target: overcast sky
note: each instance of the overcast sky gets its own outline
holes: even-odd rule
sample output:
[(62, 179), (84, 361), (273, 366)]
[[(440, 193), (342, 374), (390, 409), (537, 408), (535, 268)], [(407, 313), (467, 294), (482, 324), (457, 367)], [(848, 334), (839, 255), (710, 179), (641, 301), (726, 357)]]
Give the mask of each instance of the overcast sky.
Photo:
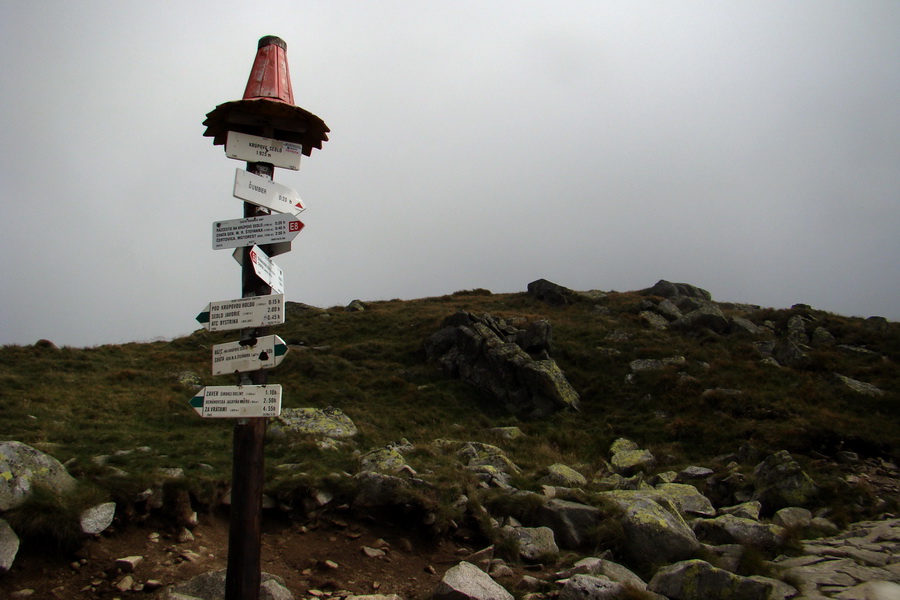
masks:
[(241, 217), (241, 201), (231, 196), (235, 167), (246, 167), (202, 136), (205, 114), (223, 102), (241, 99), (260, 37), (271, 33), (286, 40), (295, 102), (326, 120), (332, 137), (295, 171), (277, 169), (274, 180), (297, 190), (307, 206), (292, 252), (274, 259), (284, 271), (287, 299), (327, 307), (364, 300), (412, 299), (483, 287), (496, 293), (524, 291), (529, 282), (542, 277), (573, 289), (638, 290), (664, 279), (701, 286), (717, 299), (784, 308), (799, 302), (842, 315), (900, 317), (900, 3), (893, 1), (614, 2), (396, 1), (322, 2), (0, 1), (0, 189), (2, 193), (0, 280), (0, 344), (30, 344), (42, 337), (70, 347), (172, 338), (200, 327), (193, 318), (211, 301), (240, 297), (240, 269), (227, 250), (211, 250), (211, 222)]

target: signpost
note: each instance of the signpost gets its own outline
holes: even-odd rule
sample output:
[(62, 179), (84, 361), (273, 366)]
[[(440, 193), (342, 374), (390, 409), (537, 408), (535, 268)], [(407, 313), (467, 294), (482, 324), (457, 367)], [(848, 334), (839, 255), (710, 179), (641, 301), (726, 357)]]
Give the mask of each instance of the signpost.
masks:
[[(242, 100), (223, 103), (206, 115), (204, 136), (213, 138), (213, 145), (224, 145), (227, 157), (247, 161), (247, 170), (236, 169), (233, 195), (243, 200), (243, 219), (216, 222), (213, 226), (213, 249), (236, 248), (234, 255), (241, 265), (242, 299), (211, 303), (197, 318), (209, 331), (241, 329), (241, 341), (213, 346), (213, 374), (237, 373), (238, 386), (207, 386), (189, 403), (203, 418), (234, 418), (231, 510), (225, 600), (258, 600), (260, 591), (261, 520), (264, 462), (263, 449), (267, 418), (279, 415), (281, 408), (281, 386), (268, 384), (268, 369), (280, 364), (287, 349), (280, 337), (267, 335), (267, 326), (284, 323), (283, 271), (269, 258), (290, 250), (291, 241), (304, 225), (292, 217), (306, 209), (296, 190), (272, 182), (276, 167), (298, 170), (300, 154), (309, 156), (313, 148), (321, 148), (329, 130), (324, 121), (312, 113), (294, 105), (287, 60), (286, 42), (272, 35), (260, 38), (256, 56)], [(286, 215), (285, 221), (269, 211)]]
[(195, 319), (211, 332), (233, 330), (247, 328), (257, 328), (282, 324), (284, 320), (284, 294), (280, 294), (250, 297), (209, 303), (204, 310)]
[(238, 168), (236, 171), (233, 194), (236, 197), (255, 205), (273, 210), (280, 213), (287, 213), (298, 215), (305, 210), (305, 206), (296, 191), (288, 187), (275, 183), (269, 179)]
[(282, 386), (275, 384), (273, 385), (213, 386), (204, 387), (190, 400), (190, 404), (199, 415), (204, 418), (244, 418), (277, 417), (281, 412)]
[(249, 162), (266, 162), (278, 167), (294, 170), (299, 170), (302, 148), (300, 144), (271, 139), (233, 131), (228, 131), (225, 149), (227, 158), (243, 160)]
[(214, 250), (244, 247), (248, 246), (291, 242), (305, 226), (291, 214), (273, 214), (264, 216), (213, 222), (212, 231), (213, 242), (212, 246)]
[(274, 368), (280, 364), (288, 350), (287, 346), (281, 338), (275, 335), (264, 336), (264, 337), (241, 341), (214, 345), (212, 351), (212, 375), (221, 375), (248, 372), (263, 369)]

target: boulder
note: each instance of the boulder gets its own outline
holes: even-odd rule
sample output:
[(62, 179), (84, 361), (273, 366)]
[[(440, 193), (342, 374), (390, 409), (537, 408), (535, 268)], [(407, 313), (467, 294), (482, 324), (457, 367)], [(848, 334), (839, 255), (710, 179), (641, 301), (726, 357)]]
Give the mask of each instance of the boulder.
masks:
[(324, 409), (312, 408), (283, 408), (280, 416), (275, 418), (270, 430), (279, 430), (283, 432), (319, 436), (338, 439), (349, 438), (357, 435), (358, 431), (352, 420), (338, 408), (328, 407)]
[(719, 569), (704, 561), (695, 559), (680, 562), (664, 567), (655, 574), (648, 585), (648, 589), (674, 600), (769, 600), (774, 588), (773, 582), (738, 576), (723, 569)]
[(432, 595), (432, 600), (513, 600), (513, 596), (508, 591), (495, 581), (486, 573), (471, 563), (461, 562), (446, 572)]
[[(579, 397), (555, 362), (548, 358), (536, 360), (514, 340), (529, 337), (504, 321), (487, 315), (477, 318), (463, 310), (445, 319), (443, 328), (425, 340), (424, 347), (427, 360), (439, 365), (448, 377), (458, 378), (479, 389), (513, 414), (526, 417), (541, 418), (565, 409), (578, 410)], [(528, 342), (540, 346), (541, 342)]]
[(691, 331), (697, 331), (703, 329), (709, 329), (717, 333), (726, 333), (729, 328), (729, 322), (720, 309), (715, 305), (711, 303), (707, 303), (689, 312), (679, 319), (671, 323), (672, 328)]
[(575, 487), (583, 486), (587, 484), (587, 479), (579, 472), (564, 464), (556, 463), (547, 468), (548, 474), (540, 480), (540, 483), (548, 485), (574, 488)]
[(367, 453), (360, 458), (360, 471), (373, 471), (385, 474), (397, 474), (402, 472), (411, 470), (405, 459), (399, 450), (391, 445), (373, 450)]
[(561, 547), (567, 549), (577, 549), (589, 545), (592, 541), (591, 536), (601, 521), (603, 514), (598, 508), (570, 501), (554, 498), (546, 501), (538, 508), (535, 518), (537, 524), (548, 527), (553, 530), (556, 542)]
[(596, 557), (588, 557), (578, 561), (569, 569), (557, 574), (558, 577), (567, 578), (577, 574), (583, 574), (606, 577), (613, 581), (621, 583), (637, 589), (646, 589), (646, 583), (637, 575), (625, 567), (612, 561)]
[(702, 300), (711, 301), (712, 297), (709, 292), (693, 285), (684, 283), (672, 283), (665, 280), (659, 280), (653, 287), (646, 289), (641, 292), (644, 295), (660, 296), (664, 298), (685, 297), (697, 298)]
[(786, 507), (776, 512), (772, 519), (775, 524), (787, 529), (802, 530), (810, 526), (812, 522), (812, 514), (808, 509), (797, 507)]
[(814, 481), (804, 472), (787, 451), (783, 450), (769, 456), (755, 467), (754, 474), (756, 481), (753, 499), (761, 502), (768, 515), (780, 508), (791, 506), (803, 506), (809, 502), (818, 489)]
[(604, 576), (597, 576), (577, 574), (568, 579), (559, 594), (559, 600), (617, 600), (623, 597), (624, 588), (623, 584), (615, 582)]
[(780, 365), (798, 369), (803, 369), (809, 367), (812, 363), (810, 356), (797, 344), (790, 340), (784, 340), (775, 345), (772, 356)]
[(354, 476), (353, 481), (356, 487), (356, 494), (353, 504), (358, 507), (370, 507), (393, 506), (404, 504), (408, 496), (409, 483), (400, 477), (369, 471), (365, 471)]
[(5, 573), (10, 569), (16, 557), (19, 547), (19, 538), (5, 520), (0, 519), (0, 573)]
[(549, 304), (558, 306), (574, 304), (584, 299), (581, 294), (570, 289), (544, 279), (540, 279), (527, 284), (527, 292), (536, 298)]
[(62, 493), (74, 490), (76, 481), (58, 460), (28, 445), (14, 441), (1, 441), (0, 446), (0, 512), (12, 509), (24, 503), (35, 486), (43, 486)]
[(700, 544), (693, 532), (680, 517), (666, 510), (650, 498), (636, 500), (625, 511), (620, 519), (625, 533), (625, 551), (632, 559), (641, 561), (650, 560), (656, 563), (668, 563), (684, 559), (691, 556), (700, 548)]
[(701, 519), (693, 522), (693, 529), (699, 539), (710, 544), (737, 544), (762, 550), (770, 550), (776, 548), (783, 543), (786, 538), (786, 532), (784, 528), (777, 525), (764, 523), (731, 515), (723, 515), (712, 519)]
[(703, 495), (693, 485), (677, 483), (665, 483), (656, 486), (656, 491), (670, 498), (678, 509), (679, 513), (684, 516), (688, 516), (715, 517), (716, 511), (710, 500)]
[[(225, 587), (226, 569), (199, 575), (187, 581), (170, 585), (160, 590), (157, 596), (158, 600), (183, 600), (187, 598), (203, 600), (221, 600), (225, 594)], [(259, 600), (293, 600), (293, 594), (289, 591), (280, 577), (266, 573), (261, 573), (261, 580)]]
[(637, 450), (626, 450), (615, 453), (610, 460), (610, 463), (615, 472), (624, 476), (629, 476), (639, 472), (649, 473), (656, 465), (656, 458), (647, 450), (639, 449)]
[(555, 541), (553, 530), (547, 527), (518, 527), (506, 526), (501, 530), (504, 536), (515, 543), (522, 559), (532, 562), (540, 562), (554, 559), (559, 553), (559, 549)]
[(731, 317), (728, 333), (742, 333), (756, 336), (760, 334), (760, 328), (749, 320), (741, 317)]
[(835, 380), (842, 384), (848, 389), (856, 393), (874, 397), (880, 397), (884, 395), (884, 391), (873, 385), (844, 376), (837, 373), (834, 373)]

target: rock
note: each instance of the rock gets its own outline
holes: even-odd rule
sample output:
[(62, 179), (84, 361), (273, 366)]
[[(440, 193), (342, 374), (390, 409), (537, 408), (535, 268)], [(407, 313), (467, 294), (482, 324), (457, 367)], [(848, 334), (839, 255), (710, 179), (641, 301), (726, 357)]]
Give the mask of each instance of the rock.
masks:
[(403, 600), (403, 598), (396, 594), (371, 594), (369, 595), (352, 595), (346, 596), (344, 600)]
[(812, 521), (812, 514), (808, 509), (797, 507), (786, 507), (778, 511), (774, 514), (772, 519), (773, 523), (787, 529), (801, 530), (810, 526)]
[(756, 501), (750, 501), (728, 507), (723, 507), (717, 510), (717, 515), (732, 515), (736, 517), (758, 520), (759, 518), (762, 506), (760, 502)]
[(559, 554), (559, 549), (555, 541), (553, 530), (548, 527), (517, 527), (505, 526), (502, 530), (505, 537), (515, 542), (522, 559), (532, 562), (540, 562), (552, 560)]
[(816, 348), (827, 348), (835, 345), (836, 341), (833, 335), (823, 327), (816, 327), (810, 337), (810, 345)]
[(760, 335), (761, 332), (759, 327), (749, 320), (741, 317), (732, 317), (729, 324), (728, 332), (733, 334), (736, 333), (742, 333), (754, 336)]
[(552, 328), (551, 323), (547, 320), (542, 319), (530, 322), (524, 330), (517, 332), (515, 340), (520, 347), (530, 354), (534, 355), (546, 352), (549, 353), (552, 345)]
[(646, 583), (637, 575), (625, 567), (612, 561), (596, 557), (588, 557), (578, 561), (569, 569), (560, 573), (557, 573), (557, 577), (568, 578), (580, 573), (589, 575), (602, 576), (606, 577), (613, 581), (621, 583), (637, 589), (646, 589)]
[(781, 365), (797, 369), (802, 369), (810, 366), (812, 361), (809, 355), (797, 344), (790, 340), (785, 340), (775, 345), (772, 357)]
[(570, 578), (565, 584), (559, 595), (559, 600), (617, 600), (622, 597), (624, 587), (621, 583), (615, 582), (604, 576), (598, 577), (590, 575), (577, 574)]
[(534, 360), (515, 340), (519, 338), (519, 330), (489, 315), (478, 318), (465, 311), (460, 311), (444, 320), (444, 327), (425, 341), (424, 348), (427, 360), (439, 365), (447, 376), (457, 378), (479, 389), (499, 403), (512, 414), (534, 418), (544, 417), (561, 410), (578, 410), (579, 397), (553, 359)]
[(111, 525), (115, 515), (116, 506), (115, 502), (106, 502), (88, 509), (81, 513), (80, 518), (80, 526), (82, 531), (88, 535), (97, 535), (104, 531)]
[(712, 299), (711, 294), (705, 290), (690, 284), (682, 283), (672, 283), (665, 280), (659, 280), (653, 287), (646, 289), (641, 292), (644, 295), (660, 296), (664, 298), (685, 297), (697, 298), (702, 300), (711, 301)]
[(840, 600), (900, 600), (900, 587), (897, 583), (885, 581), (871, 581), (863, 583), (847, 589), (834, 596)]
[(356, 488), (356, 495), (352, 504), (358, 507), (394, 506), (404, 504), (408, 496), (409, 485), (406, 480), (392, 475), (388, 475), (371, 471), (364, 471), (352, 477)]
[(663, 330), (667, 329), (669, 323), (666, 318), (655, 312), (649, 311), (641, 311), (638, 316), (649, 325), (652, 329), (659, 330)]
[(755, 467), (754, 474), (756, 481), (753, 499), (761, 502), (765, 510), (772, 512), (780, 508), (791, 506), (803, 506), (809, 502), (817, 490), (817, 486), (793, 459), (787, 451), (783, 450), (769, 456)]
[(540, 480), (542, 484), (572, 488), (587, 485), (587, 479), (579, 472), (563, 464), (557, 463), (547, 467), (548, 474)]
[(636, 373), (663, 369), (665, 365), (660, 359), (637, 359), (630, 362), (629, 367), (632, 373)]
[(691, 331), (697, 331), (703, 329), (709, 329), (717, 333), (724, 333), (728, 331), (729, 327), (729, 322), (720, 309), (715, 304), (707, 303), (689, 312), (679, 319), (671, 323), (672, 328)]
[(540, 279), (527, 284), (527, 291), (528, 293), (538, 299), (552, 305), (571, 305), (584, 299), (582, 295), (572, 290), (551, 282), (544, 279)]
[(655, 310), (668, 320), (673, 321), (680, 318), (684, 315), (677, 306), (667, 298), (660, 301)]
[(365, 304), (361, 301), (359, 299), (355, 299), (346, 306), (344, 310), (347, 312), (358, 312), (365, 311), (367, 308)]
[(495, 547), (493, 544), (481, 550), (473, 553), (465, 557), (465, 561), (475, 565), (483, 571), (485, 572), (489, 572), (491, 564), (493, 560)]
[(834, 375), (835, 379), (850, 390), (859, 394), (875, 397), (880, 397), (884, 395), (884, 391), (873, 385), (846, 377), (835, 372)]
[(134, 572), (137, 566), (142, 563), (144, 559), (143, 556), (129, 556), (122, 558), (116, 559), (115, 566), (123, 571), (123, 572), (130, 573)]
[(715, 567), (704, 561), (694, 559), (680, 562), (661, 568), (654, 576), (648, 585), (648, 589), (674, 600), (722, 600), (729, 599), (752, 600), (768, 600), (774, 588), (773, 583), (739, 576)]
[(20, 540), (13, 530), (5, 520), (0, 519), (0, 573), (5, 573), (10, 569), (17, 555), (19, 547)]
[[(225, 569), (199, 575), (187, 581), (167, 586), (157, 592), (156, 600), (184, 600), (188, 598), (197, 598), (201, 600), (221, 600), (225, 595)], [(266, 573), (260, 573), (259, 600), (294, 600), (294, 596), (287, 588), (280, 577)]]
[(385, 474), (397, 474), (410, 469), (403, 456), (395, 447), (389, 446), (371, 451), (360, 458), (360, 471), (372, 471)]
[(131, 575), (127, 575), (112, 586), (116, 589), (121, 592), (131, 592), (135, 583), (134, 579)]
[(432, 600), (513, 600), (513, 596), (507, 590), (497, 583), (486, 573), (470, 563), (462, 562), (447, 571), (432, 595)]
[(807, 345), (809, 342), (809, 338), (806, 333), (805, 320), (801, 315), (792, 315), (787, 322), (787, 332), (786, 336), (789, 341), (799, 346)]
[(664, 483), (656, 486), (656, 490), (671, 499), (678, 509), (679, 513), (685, 516), (715, 517), (716, 511), (709, 499), (699, 492), (693, 485), (676, 483)]
[(647, 498), (635, 500), (625, 511), (620, 519), (625, 533), (624, 545), (627, 554), (636, 560), (650, 560), (658, 564), (682, 560), (690, 556), (699, 549), (700, 545), (694, 533), (680, 517), (664, 509), (656, 501)]
[(73, 490), (76, 485), (76, 481), (58, 460), (28, 445), (14, 441), (1, 441), (0, 446), (0, 512), (12, 509), (22, 504), (28, 497), (33, 487), (42, 486), (64, 493)]
[(724, 515), (711, 519), (701, 519), (692, 523), (694, 531), (699, 539), (710, 544), (729, 544), (736, 543), (745, 546), (765, 550), (771, 550), (782, 544), (786, 538), (786, 531), (780, 526), (764, 523), (731, 515)]
[(612, 444), (609, 449), (609, 453), (612, 455), (616, 454), (622, 451), (628, 451), (639, 450), (640, 448), (638, 444), (626, 438), (617, 438)]
[(714, 474), (713, 470), (706, 467), (696, 466), (689, 466), (679, 471), (674, 482), (681, 483), (704, 479)]
[(321, 436), (329, 438), (342, 439), (356, 436), (358, 431), (352, 420), (338, 408), (329, 407), (324, 409), (312, 408), (283, 408), (280, 416), (274, 419), (275, 423), (270, 429), (278, 428), (287, 433), (292, 433)]
[(519, 427), (511, 426), (506, 427), (497, 427), (489, 429), (488, 432), (501, 438), (507, 440), (515, 440), (525, 435)]
[(650, 472), (656, 465), (656, 459), (648, 450), (627, 450), (618, 452), (612, 456), (610, 463), (615, 472), (624, 476), (629, 476), (639, 472)]
[(601, 520), (602, 514), (599, 508), (570, 501), (554, 498), (546, 501), (537, 509), (535, 519), (539, 525), (548, 527), (553, 530), (556, 543), (562, 548), (575, 549), (586, 546), (591, 543), (591, 533), (595, 531)]

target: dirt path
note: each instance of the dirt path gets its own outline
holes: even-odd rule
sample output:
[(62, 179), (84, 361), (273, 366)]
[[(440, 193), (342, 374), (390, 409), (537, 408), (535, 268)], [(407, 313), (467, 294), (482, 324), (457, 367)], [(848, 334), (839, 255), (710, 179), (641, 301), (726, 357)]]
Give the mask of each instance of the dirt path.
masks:
[[(398, 594), (406, 600), (429, 599), (444, 572), (479, 547), (463, 546), (447, 540), (430, 540), (409, 529), (341, 517), (324, 518), (315, 524), (301, 525), (269, 520), (264, 523), (262, 546), (262, 571), (281, 577), (296, 599), (352, 594)], [(198, 574), (226, 568), (229, 524), (223, 516), (205, 515), (193, 530), (194, 540), (179, 542), (177, 530), (161, 522), (122, 526), (88, 541), (75, 556), (57, 556), (29, 548), (22, 548), (10, 572), (0, 576), (0, 599), (13, 598), (32, 589), (32, 595), (22, 596), (34, 600), (93, 599), (109, 600), (136, 595), (115, 587), (129, 574), (138, 588), (147, 593), (157, 582), (163, 585), (186, 580)], [(115, 560), (131, 556), (144, 557), (131, 574), (117, 566)]]

